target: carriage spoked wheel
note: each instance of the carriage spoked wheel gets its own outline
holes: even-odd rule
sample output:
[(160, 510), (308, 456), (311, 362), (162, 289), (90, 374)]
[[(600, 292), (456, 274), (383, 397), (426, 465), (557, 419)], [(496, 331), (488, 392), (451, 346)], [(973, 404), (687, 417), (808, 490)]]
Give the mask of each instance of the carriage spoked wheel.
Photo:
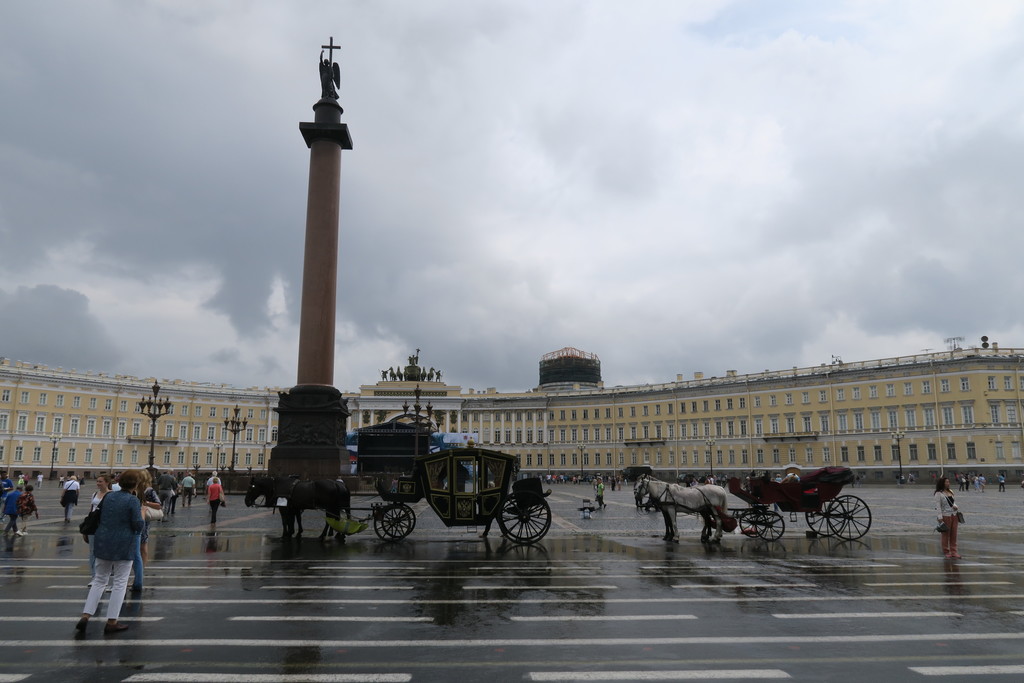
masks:
[(528, 492), (519, 491), (511, 494), (505, 499), (497, 516), (497, 520), (504, 536), (515, 543), (533, 543), (543, 538), (549, 530), (551, 522), (551, 512), (547, 501), (541, 496)]
[(810, 511), (805, 513), (805, 518), (809, 528), (817, 534), (821, 536), (829, 536), (833, 533), (828, 524), (828, 516), (820, 511)]
[(850, 495), (843, 495), (829, 501), (823, 509), (823, 516), (827, 518), (829, 528), (833, 534), (845, 540), (853, 540), (858, 539), (865, 535), (871, 526), (872, 516), (869, 508), (865, 502), (858, 497)]
[(781, 515), (765, 507), (758, 507), (747, 512), (743, 517), (742, 522), (745, 526), (744, 531), (747, 535), (755, 535), (763, 539), (774, 541), (781, 537), (785, 531), (785, 521)]
[(386, 540), (399, 540), (409, 535), (415, 527), (416, 521), (415, 512), (407, 505), (403, 503), (393, 503), (376, 510), (374, 516), (374, 529), (379, 538)]

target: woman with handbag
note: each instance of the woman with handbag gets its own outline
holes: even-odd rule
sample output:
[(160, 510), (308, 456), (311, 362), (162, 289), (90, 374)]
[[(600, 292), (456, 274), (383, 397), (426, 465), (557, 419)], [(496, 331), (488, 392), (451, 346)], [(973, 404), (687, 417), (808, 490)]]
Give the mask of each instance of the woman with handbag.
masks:
[[(96, 511), (105, 496), (111, 492), (109, 475), (101, 474), (96, 477), (96, 483), (97, 489), (92, 496), (91, 503), (90, 512)], [(89, 547), (89, 558), (90, 574), (94, 576), (96, 562), (94, 536), (86, 536), (85, 540)], [(92, 583), (88, 584), (91, 588)]]
[(216, 524), (217, 518), (217, 513), (220, 507), (226, 505), (224, 498), (224, 491), (219, 478), (215, 476), (211, 478), (211, 482), (207, 487), (206, 495), (211, 511), (211, 515), (210, 524)]
[(80, 619), (75, 627), (78, 632), (85, 632), (90, 617), (95, 613), (109, 579), (113, 578), (113, 585), (106, 612), (107, 621), (104, 629), (104, 633), (117, 633), (128, 628), (117, 621), (125, 595), (137, 539), (144, 525), (141, 512), (141, 504), (133, 490), (141, 478), (141, 470), (128, 470), (121, 474), (120, 483), (123, 490), (109, 493), (103, 497), (99, 525), (93, 538), (96, 563), (91, 586)]
[(957, 539), (960, 513), (958, 507), (955, 503), (949, 477), (940, 477), (937, 481), (934, 496), (941, 538), (943, 552), (947, 559), (962, 559), (957, 550)]

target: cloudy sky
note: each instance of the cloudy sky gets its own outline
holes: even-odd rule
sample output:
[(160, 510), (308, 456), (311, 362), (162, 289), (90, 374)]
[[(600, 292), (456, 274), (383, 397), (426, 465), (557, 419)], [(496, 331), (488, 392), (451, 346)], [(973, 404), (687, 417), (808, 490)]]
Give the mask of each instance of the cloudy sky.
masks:
[(2, 3), (0, 14), (0, 356), (68, 368), (254, 386), (290, 386), (296, 382), (297, 326), (309, 153), (297, 129), (319, 96), (317, 59), (329, 36), (342, 45), (340, 98), (355, 146), (343, 155), (336, 386), (352, 391), (421, 348), (421, 362), (463, 387), (520, 391), (535, 387), (540, 356), (570, 345), (599, 355), (606, 385), (670, 381), (678, 374), (744, 372), (903, 355), (944, 348), (944, 338), (989, 336), (1003, 347), (1024, 347), (1020, 307), (1024, 242), (1024, 2), (921, 2), (496, 0), (372, 1), (42, 0)]

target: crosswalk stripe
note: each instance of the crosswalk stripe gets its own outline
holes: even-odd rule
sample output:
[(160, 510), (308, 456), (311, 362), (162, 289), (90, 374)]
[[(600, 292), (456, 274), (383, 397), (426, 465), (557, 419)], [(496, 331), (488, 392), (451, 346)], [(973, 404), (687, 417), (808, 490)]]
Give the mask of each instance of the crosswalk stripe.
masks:
[(797, 583), (777, 584), (754, 583), (750, 584), (674, 584), (670, 586), (675, 589), (704, 589), (723, 588), (727, 589), (744, 588), (781, 588), (785, 589), (799, 587), (810, 587), (816, 585), (811, 583)]
[(927, 676), (948, 676), (1024, 674), (1024, 665), (979, 665), (977, 666), (956, 666), (934, 667), (909, 667), (910, 671)]
[[(142, 647), (205, 648), (209, 647), (264, 648), (475, 648), (532, 647), (688, 646), (713, 645), (734, 646), (737, 641), (734, 635), (721, 636), (702, 636), (646, 638), (562, 638), (442, 639), (376, 640), (270, 639), (229, 639), (205, 638), (183, 639), (123, 639), (85, 640), (49, 639), (0, 640), (0, 647), (11, 648), (70, 646), (77, 648)], [(938, 641), (942, 642), (1003, 641), (1024, 641), (1024, 632), (990, 633), (896, 634), (836, 635), (832, 636), (743, 636), (744, 644), (771, 644), (778, 645), (851, 644)]]
[(576, 615), (548, 616), (512, 616), (508, 617), (511, 621), (522, 622), (593, 621), (597, 622), (614, 621), (648, 621), (671, 620), (690, 620), (697, 619), (697, 616), (688, 614), (680, 615), (658, 615), (643, 614), (639, 615), (592, 615), (588, 616)]
[(929, 611), (921, 612), (852, 612), (812, 613), (780, 613), (772, 614), (773, 617), (783, 619), (820, 619), (837, 618), (841, 619), (854, 618), (891, 618), (914, 617), (950, 616), (958, 617), (963, 615), (955, 612)]
[(324, 585), (297, 584), (293, 585), (268, 585), (258, 587), (262, 590), (298, 590), (302, 589), (325, 590), (342, 590), (375, 591), (410, 590), (414, 590), (414, 586), (376, 585)]
[(462, 590), (522, 590), (524, 589), (535, 590), (617, 590), (619, 586), (613, 585), (588, 585), (570, 584), (548, 585), (533, 585), (522, 584), (518, 585), (466, 585), (462, 586)]
[(221, 683), (226, 680), (242, 683), (263, 683), (290, 682), (301, 683), (305, 682), (316, 683), (406, 683), (412, 680), (411, 674), (397, 673), (362, 674), (267, 674), (181, 673), (144, 673), (132, 675), (123, 679), (123, 683)]
[(1009, 585), (1013, 582), (1007, 581), (975, 581), (947, 580), (946, 581), (930, 582), (889, 582), (885, 583), (871, 582), (864, 583), (863, 585), (869, 587), (895, 587), (918, 586), (956, 586), (979, 585)]
[(783, 671), (775, 669), (740, 669), (736, 670), (686, 670), (664, 671), (607, 671), (585, 672), (530, 672), (527, 680), (543, 682), (583, 681), (657, 681), (702, 680), (753, 679), (789, 679), (789, 675)]
[[(55, 616), (51, 617), (41, 616), (0, 616), (0, 621), (5, 622), (9, 621), (14, 622), (60, 622), (71, 623), (74, 619), (72, 614), (72, 617), (66, 616)], [(144, 622), (155, 622), (163, 620), (165, 617), (123, 617), (118, 620), (131, 623)]]
[(296, 621), (355, 622), (371, 622), (375, 623), (388, 622), (401, 622), (405, 623), (420, 622), (434, 622), (434, 617), (389, 617), (370, 615), (361, 617), (357, 616), (237, 616), (229, 617), (228, 621), (254, 621), (258, 622), (267, 621)]

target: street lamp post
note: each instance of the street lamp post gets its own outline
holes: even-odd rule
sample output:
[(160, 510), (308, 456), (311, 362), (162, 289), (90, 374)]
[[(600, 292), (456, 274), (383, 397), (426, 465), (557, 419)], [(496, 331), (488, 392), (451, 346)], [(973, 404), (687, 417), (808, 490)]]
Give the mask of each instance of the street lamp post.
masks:
[(148, 397), (143, 397), (138, 403), (139, 412), (151, 419), (151, 427), (148, 471), (149, 469), (151, 476), (155, 474), (155, 442), (156, 426), (158, 419), (170, 413), (173, 405), (167, 398), (159, 399), (160, 386), (156, 381), (152, 388), (152, 395)]
[(708, 458), (710, 466), (710, 473), (713, 478), (714, 475), (714, 454), (713, 450), (716, 443), (715, 438), (710, 438), (705, 441), (708, 447)]
[(53, 444), (51, 458), (51, 463), (49, 475), (49, 479), (53, 480), (55, 476), (55, 466), (58, 454), (58, 444), (61, 438), (55, 431), (50, 438)]
[(237, 435), (248, 426), (247, 419), (240, 419), (240, 408), (237, 404), (234, 408), (232, 417), (224, 420), (224, 426), (228, 431), (232, 433), (232, 456), (229, 471), (234, 474), (236, 459)]
[(213, 461), (213, 465), (211, 469), (214, 471), (218, 471), (222, 470), (221, 453), (222, 448), (224, 444), (218, 440), (215, 444), (215, 451)]
[(581, 481), (584, 476), (584, 468), (583, 459), (585, 447), (583, 444), (579, 444), (577, 447), (579, 451), (580, 466), (581, 472)]
[(896, 443), (896, 453), (898, 461), (899, 470), (898, 477), (898, 486), (902, 486), (904, 480), (903, 477), (903, 473), (901, 451), (901, 440), (906, 436), (904, 432), (896, 431), (891, 433), (891, 437)]

